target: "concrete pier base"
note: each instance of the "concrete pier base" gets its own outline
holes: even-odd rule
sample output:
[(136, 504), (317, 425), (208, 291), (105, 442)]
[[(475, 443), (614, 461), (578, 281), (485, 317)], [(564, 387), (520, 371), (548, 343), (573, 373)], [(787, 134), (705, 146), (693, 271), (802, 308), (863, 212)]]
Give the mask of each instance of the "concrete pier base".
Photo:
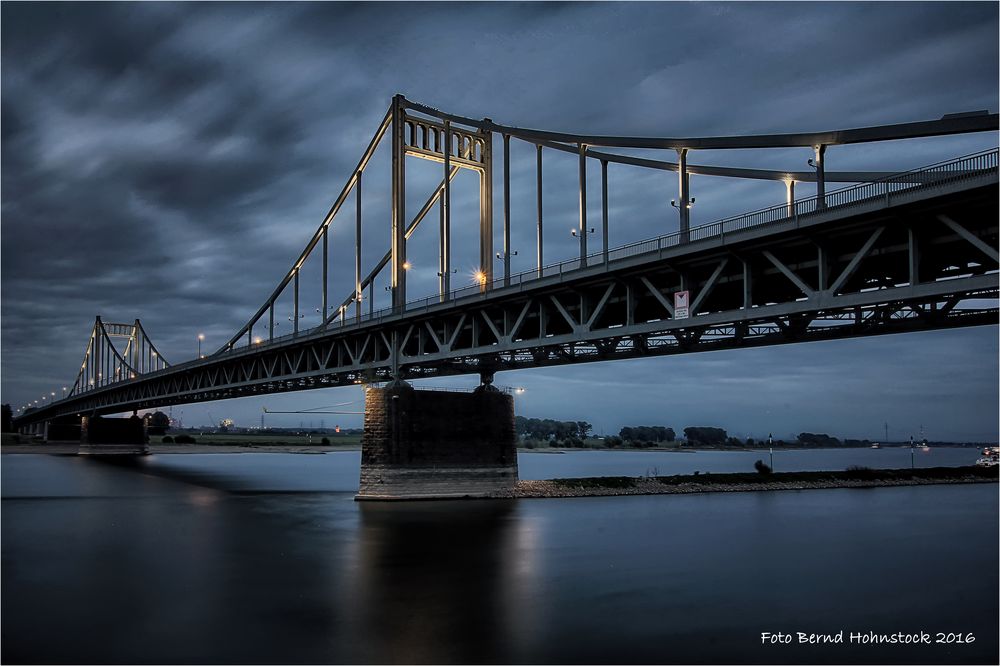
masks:
[(137, 415), (128, 418), (106, 418), (97, 416), (81, 418), (81, 442), (78, 455), (122, 456), (149, 455), (148, 443), (143, 422)]
[(483, 387), (472, 393), (440, 391), (419, 391), (401, 382), (379, 389), (367, 389), (360, 486), (357, 500), (399, 500), (484, 497), (500, 489), (512, 488), (518, 479), (513, 406), (511, 395)]

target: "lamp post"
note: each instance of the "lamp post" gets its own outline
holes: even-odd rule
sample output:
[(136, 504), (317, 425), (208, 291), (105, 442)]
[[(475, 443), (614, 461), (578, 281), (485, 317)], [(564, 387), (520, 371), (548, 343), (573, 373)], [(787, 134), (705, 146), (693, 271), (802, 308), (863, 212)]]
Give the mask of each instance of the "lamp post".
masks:
[(205, 337), (203, 333), (199, 333), (197, 337), (198, 341), (198, 358), (200, 359), (202, 358), (201, 349), (201, 344)]
[(768, 440), (769, 446), (770, 466), (773, 473), (774, 468), (773, 461), (773, 440), (772, 433), (769, 433)]
[(914, 450), (913, 437), (911, 434), (910, 438), (910, 442), (911, 464), (911, 470), (914, 469)]

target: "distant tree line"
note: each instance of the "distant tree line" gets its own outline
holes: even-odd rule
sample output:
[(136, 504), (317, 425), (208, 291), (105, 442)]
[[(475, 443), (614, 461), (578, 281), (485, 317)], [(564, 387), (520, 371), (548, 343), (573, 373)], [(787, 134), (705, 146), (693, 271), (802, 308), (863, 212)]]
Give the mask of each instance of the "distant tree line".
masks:
[[(667, 445), (699, 447), (750, 447), (767, 445), (768, 440), (741, 439), (730, 436), (724, 428), (705, 426), (690, 426), (683, 429), (683, 440), (679, 442), (673, 428), (662, 426), (628, 426), (621, 428), (618, 434), (604, 437), (602, 442), (585, 443), (592, 430), (591, 424), (584, 421), (560, 421), (549, 419), (537, 419), (518, 416), (514, 418), (516, 432), (527, 448), (546, 446), (569, 448), (598, 447), (617, 448), (621, 447), (638, 448), (647, 448)], [(825, 448), (870, 446), (870, 440), (847, 439), (841, 440), (828, 434), (803, 432), (798, 434), (792, 442), (774, 438), (770, 444), (780, 447), (810, 447)]]
[(618, 435), (625, 441), (665, 442), (671, 442), (675, 440), (676, 436), (672, 428), (660, 426), (638, 426), (634, 427), (623, 427)]
[(828, 448), (839, 447), (848, 447), (871, 446), (871, 441), (867, 439), (846, 439), (842, 441), (836, 438), (825, 434), (803, 433), (797, 434), (797, 442), (803, 446), (808, 446)]
[(530, 449), (536, 446), (550, 446), (572, 448), (584, 448), (584, 441), (589, 435), (592, 429), (592, 425), (584, 421), (558, 421), (550, 419), (538, 419), (515, 416), (515, 431)]

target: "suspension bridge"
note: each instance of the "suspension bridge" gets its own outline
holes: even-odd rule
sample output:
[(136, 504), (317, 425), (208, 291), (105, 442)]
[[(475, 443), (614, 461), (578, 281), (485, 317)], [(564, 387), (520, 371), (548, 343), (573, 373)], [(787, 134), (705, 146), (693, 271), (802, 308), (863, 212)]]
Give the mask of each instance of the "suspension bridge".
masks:
[[(809, 133), (723, 137), (651, 138), (581, 135), (525, 129), (446, 113), (397, 95), (329, 212), (274, 290), (222, 347), (199, 359), (170, 365), (137, 320), (127, 325), (96, 320), (74, 385), (67, 395), (42, 405), (23, 406), (15, 420), (22, 432), (41, 432), (49, 421), (179, 404), (364, 383), (477, 373), (486, 385), (502, 370), (998, 323), (998, 153), (997, 148), (898, 173), (827, 170), (828, 147), (998, 130), (998, 114), (959, 114), (922, 122)], [(609, 246), (608, 165), (619, 164), (677, 174), (678, 231), (618, 247)], [(569, 153), (579, 162), (577, 239), (578, 257), (546, 264), (543, 210), (543, 152)], [(786, 198), (781, 204), (697, 226), (690, 224), (692, 174), (785, 183)], [(462, 169), (479, 175), (479, 267), (472, 285), (452, 286), (452, 181)], [(407, 300), (408, 239), (437, 213), (438, 290), (431, 298)], [(790, 171), (699, 165), (691, 160), (698, 150), (740, 151), (790, 148), (809, 150), (811, 170)], [(511, 219), (510, 148), (512, 139), (535, 146), (536, 214), (532, 219)], [(354, 205), (354, 279), (345, 295), (331, 293), (328, 274), (331, 230), (335, 216)], [(362, 218), (362, 183), (376, 149), (384, 141), (391, 142), (391, 214), (387, 220)], [(414, 215), (407, 216), (406, 160), (425, 159), (441, 165), (440, 181)], [(320, 323), (300, 329), (302, 267), (313, 256), (322, 264)], [(511, 272), (511, 224), (535, 226), (535, 267), (519, 274)], [(391, 242), (379, 262), (363, 265), (362, 230), (372, 224), (389, 226)], [(292, 303), (291, 332), (276, 336), (276, 310), (282, 297)], [(389, 277), (391, 307), (375, 310), (374, 284), (381, 275)], [(500, 188), (502, 250), (494, 249), (494, 187)], [(597, 186), (603, 203), (600, 220), (588, 219), (588, 190)], [(652, 149), (674, 161), (627, 155), (628, 149)], [(816, 196), (796, 198), (795, 183), (815, 184)], [(598, 226), (602, 242), (599, 252), (588, 251), (588, 237)], [(600, 164), (600, 182), (589, 182), (587, 165)], [(842, 189), (829, 190), (830, 183), (851, 183)]]

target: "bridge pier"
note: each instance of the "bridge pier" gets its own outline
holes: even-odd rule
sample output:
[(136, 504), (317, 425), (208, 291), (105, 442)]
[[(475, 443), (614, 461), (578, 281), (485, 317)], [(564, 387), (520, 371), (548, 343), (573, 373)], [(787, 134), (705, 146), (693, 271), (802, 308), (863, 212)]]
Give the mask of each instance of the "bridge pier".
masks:
[(44, 422), (44, 440), (47, 442), (81, 442), (81, 418), (76, 416), (63, 416)]
[(79, 455), (149, 455), (148, 441), (143, 420), (134, 413), (130, 418), (105, 418), (98, 415), (81, 417)]
[(404, 382), (396, 381), (383, 388), (367, 389), (360, 486), (357, 500), (392, 500), (485, 497), (494, 491), (512, 486), (518, 479), (512, 397), (485, 384), (471, 393), (425, 390), (418, 391)]

